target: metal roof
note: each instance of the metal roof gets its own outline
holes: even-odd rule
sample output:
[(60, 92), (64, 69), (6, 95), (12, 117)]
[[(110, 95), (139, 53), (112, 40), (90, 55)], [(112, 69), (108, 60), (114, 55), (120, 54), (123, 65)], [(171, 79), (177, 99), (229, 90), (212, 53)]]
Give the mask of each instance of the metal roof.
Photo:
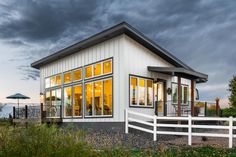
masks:
[(184, 78), (191, 79), (195, 79), (197, 83), (199, 83), (206, 82), (208, 79), (208, 75), (192, 70), (184, 69), (186, 68), (176, 67), (162, 67), (148, 66), (148, 70), (153, 72), (157, 72), (166, 74), (174, 76), (180, 76)]
[(71, 54), (76, 53), (83, 49), (90, 47), (94, 45), (110, 39), (120, 35), (125, 34), (151, 51), (173, 65), (177, 67), (181, 67), (189, 70), (193, 70), (188, 66), (180, 60), (164, 49), (149, 39), (140, 32), (126, 22), (122, 22), (114, 26), (103, 31), (88, 38), (68, 47), (57, 52), (53, 54), (39, 60), (31, 64), (31, 66), (37, 69), (38, 69), (42, 66), (62, 58)]

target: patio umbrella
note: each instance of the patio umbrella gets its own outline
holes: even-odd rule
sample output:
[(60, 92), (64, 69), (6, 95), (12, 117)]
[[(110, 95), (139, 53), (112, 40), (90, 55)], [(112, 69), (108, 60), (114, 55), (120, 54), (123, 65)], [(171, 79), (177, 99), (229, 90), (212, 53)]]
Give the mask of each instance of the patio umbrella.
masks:
[(19, 109), (19, 99), (30, 99), (30, 97), (28, 97), (19, 93), (16, 93), (16, 94), (6, 97), (8, 99), (17, 99), (18, 101), (17, 100), (18, 104), (18, 111)]

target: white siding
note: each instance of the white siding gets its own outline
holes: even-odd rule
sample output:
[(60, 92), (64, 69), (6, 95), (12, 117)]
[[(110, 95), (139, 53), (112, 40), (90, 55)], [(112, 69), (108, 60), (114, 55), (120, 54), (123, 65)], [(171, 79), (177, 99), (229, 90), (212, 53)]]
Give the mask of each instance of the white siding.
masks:
[[(149, 72), (147, 69), (148, 66), (170, 67), (174, 67), (172, 65), (146, 48), (127, 36), (125, 36), (124, 40), (124, 50), (121, 56), (120, 57), (121, 60), (120, 65), (120, 69), (124, 69), (120, 72), (120, 77), (122, 77), (122, 80), (120, 80), (120, 86), (120, 99), (121, 103), (120, 101), (121, 108), (128, 108), (131, 110), (135, 111), (152, 115), (154, 115), (154, 109), (150, 108), (139, 108), (129, 107), (129, 74), (137, 75), (146, 77), (163, 79), (167, 81), (167, 88), (171, 88), (171, 82), (176, 82), (177, 84), (177, 80), (176, 77), (171, 76), (153, 72)], [(191, 81), (186, 79), (181, 79), (182, 84), (188, 84), (190, 88)], [(121, 115), (122, 120), (123, 122), (124, 114), (124, 109)], [(171, 95), (167, 95), (167, 100), (171, 100)]]
[(102, 60), (113, 57), (113, 118), (98, 118), (76, 119), (72, 120), (70, 119), (66, 119), (62, 121), (118, 121), (120, 120), (119, 99), (120, 98), (115, 95), (119, 95), (119, 84), (116, 82), (119, 82), (119, 60), (120, 50), (122, 45), (121, 43), (123, 39), (121, 38), (125, 37), (122, 35), (117, 37), (101, 43), (93, 46), (89, 48), (83, 50), (79, 52), (66, 57), (59, 60), (55, 61), (40, 68), (40, 75), (41, 81), (40, 79), (41, 85), (40, 92), (44, 93), (44, 79), (47, 77), (77, 68), (82, 66)]
[[(100, 121), (98, 122), (113, 121), (124, 121), (124, 110), (129, 107), (129, 74), (131, 74), (154, 78), (159, 78), (167, 80), (167, 88), (171, 88), (171, 82), (177, 82), (176, 77), (172, 77), (167, 75), (149, 72), (147, 69), (148, 66), (173, 67), (172, 65), (141, 45), (139, 44), (129, 37), (125, 35), (122, 35), (117, 37), (83, 50), (79, 52), (56, 61), (46, 65), (40, 68), (40, 72), (41, 84), (40, 89), (43, 94), (44, 92), (44, 78), (73, 69), (108, 58), (113, 57), (113, 118), (98, 118), (76, 119), (63, 119), (64, 122), (92, 122)], [(154, 109), (136, 108), (129, 108), (132, 110), (153, 115), (154, 115)], [(182, 83), (190, 85), (190, 80), (182, 79)], [(171, 95), (167, 95), (167, 100), (171, 100)]]

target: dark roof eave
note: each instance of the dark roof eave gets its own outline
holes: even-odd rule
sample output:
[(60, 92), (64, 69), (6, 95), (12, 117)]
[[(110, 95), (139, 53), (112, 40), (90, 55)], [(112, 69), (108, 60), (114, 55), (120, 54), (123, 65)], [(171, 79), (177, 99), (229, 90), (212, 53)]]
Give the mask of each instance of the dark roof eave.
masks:
[(37, 69), (44, 65), (67, 56), (94, 45), (110, 39), (119, 35), (124, 34), (125, 34), (144, 46), (145, 47), (153, 52), (158, 55), (165, 60), (169, 62), (173, 65), (177, 67), (185, 67), (183, 68), (193, 70), (177, 58), (171, 54), (166, 50), (162, 48), (158, 45), (153, 42), (146, 37), (140, 32), (125, 22), (123, 22), (103, 31), (88, 38), (68, 47), (57, 52), (53, 54), (43, 58), (31, 64), (31, 66)]
[(176, 76), (180, 76), (188, 79), (192, 79), (196, 80), (197, 83), (201, 83), (209, 81), (208, 80), (208, 75), (192, 70), (190, 70), (178, 67), (162, 67), (148, 66), (148, 70), (153, 72), (157, 72), (167, 74)]

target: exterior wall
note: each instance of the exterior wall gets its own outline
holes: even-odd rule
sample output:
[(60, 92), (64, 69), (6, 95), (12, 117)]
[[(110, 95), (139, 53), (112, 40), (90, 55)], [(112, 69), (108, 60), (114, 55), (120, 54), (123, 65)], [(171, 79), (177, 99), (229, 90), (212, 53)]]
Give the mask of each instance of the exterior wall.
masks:
[[(96, 118), (74, 119), (63, 119), (63, 122), (124, 122), (124, 111), (127, 107), (131, 110), (152, 115), (154, 115), (154, 108), (137, 108), (129, 107), (129, 74), (137, 75), (146, 77), (163, 79), (167, 81), (167, 88), (171, 88), (171, 82), (177, 82), (177, 78), (167, 75), (147, 71), (147, 66), (173, 67), (174, 66), (167, 62), (126, 35), (122, 35), (117, 37), (93, 46), (89, 48), (82, 50), (79, 52), (56, 61), (46, 65), (40, 68), (40, 92), (43, 93), (45, 92), (44, 85), (44, 80), (45, 78), (56, 74), (61, 73), (89, 64), (102, 60), (113, 57), (113, 118)], [(189, 90), (191, 85), (191, 81), (186, 79), (181, 79), (182, 83), (189, 85)], [(167, 95), (167, 100), (171, 100), (171, 95)]]
[(87, 122), (93, 122), (98, 121), (102, 122), (109, 121), (119, 121), (121, 117), (119, 103), (120, 99), (119, 98), (119, 85), (120, 75), (119, 77), (120, 67), (119, 61), (120, 57), (120, 51), (122, 48), (122, 42), (124, 37), (123, 35), (117, 37), (101, 43), (93, 46), (89, 48), (82, 50), (79, 52), (58, 60), (42, 67), (40, 69), (40, 79), (41, 77), (40, 84), (40, 92), (43, 93), (45, 92), (44, 84), (45, 80), (44, 81), (45, 78), (56, 74), (65, 72), (82, 66), (102, 60), (113, 57), (113, 117), (111, 118), (96, 118), (76, 119), (63, 119), (63, 121), (68, 122), (76, 122), (80, 121)]
[[(122, 79), (122, 82), (124, 82), (120, 88), (120, 100), (121, 100), (120, 104), (123, 105), (124, 109), (127, 108), (134, 111), (147, 114), (152, 115), (155, 113), (154, 108), (141, 108), (129, 107), (129, 74), (137, 75), (139, 76), (148, 77), (156, 79), (157, 78), (166, 80), (166, 84), (167, 88), (171, 88), (172, 81), (173, 82), (177, 83), (177, 77), (173, 77), (168, 75), (160, 74), (162, 73), (151, 72), (147, 70), (147, 67), (150, 66), (169, 67), (173, 67), (174, 66), (164, 60), (163, 59), (144, 47), (126, 35), (124, 39), (125, 40), (124, 45), (124, 50), (121, 56), (121, 66), (123, 66), (119, 68), (123, 69), (120, 74)], [(188, 85), (190, 90), (191, 85), (191, 81), (186, 79), (181, 78), (181, 83), (184, 84)], [(171, 101), (171, 95), (167, 95), (167, 100)], [(124, 116), (123, 115), (122, 121), (124, 120)], [(190, 101), (191, 97), (189, 97)], [(191, 95), (190, 92), (189, 95)]]

